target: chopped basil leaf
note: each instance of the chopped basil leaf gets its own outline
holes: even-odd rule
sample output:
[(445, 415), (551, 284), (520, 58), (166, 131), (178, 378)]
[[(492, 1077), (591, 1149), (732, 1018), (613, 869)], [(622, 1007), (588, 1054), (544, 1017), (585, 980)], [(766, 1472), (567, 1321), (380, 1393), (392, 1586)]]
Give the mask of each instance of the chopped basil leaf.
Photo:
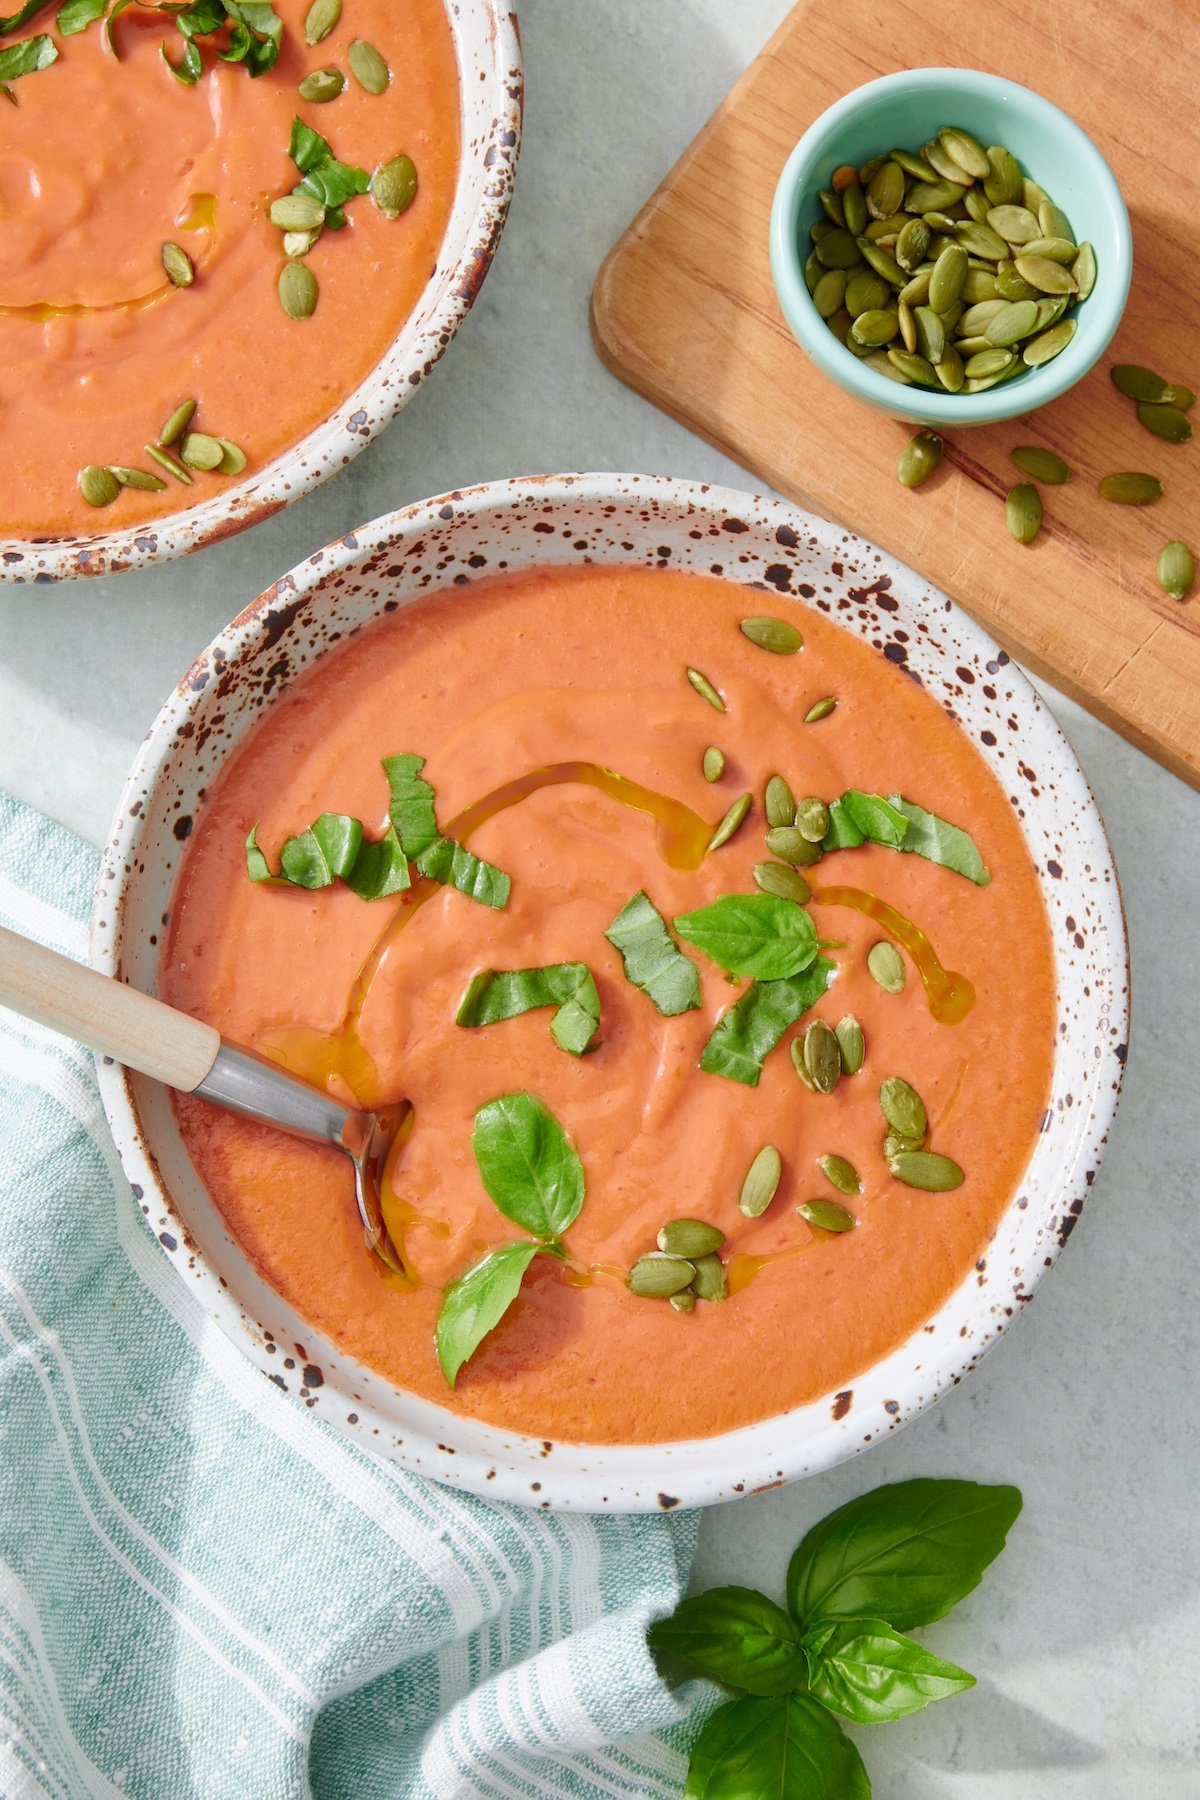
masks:
[(409, 869), (394, 828), (390, 824), (382, 838), (374, 841), (363, 840), (352, 867), (344, 877), (346, 884), (359, 898), (369, 901), (391, 896), (408, 888), (411, 884)]
[(821, 846), (825, 852), (858, 847), (864, 840), (916, 855), (958, 873), (982, 886), (991, 880), (978, 849), (968, 833), (896, 794), (886, 798), (851, 789), (830, 804), (830, 826)]
[(523, 1278), (532, 1260), (544, 1247), (536, 1242), (516, 1241), (495, 1249), (446, 1289), (435, 1329), (437, 1355), (447, 1383), (454, 1388), (459, 1371), (517, 1298)]
[(279, 883), (281, 878), (273, 875), (266, 857), (257, 842), (257, 824), (248, 835), (245, 845), (248, 878), (255, 883), (270, 882)]
[(261, 0), (224, 0), (224, 9), (230, 20), (234, 21), (234, 36), (244, 29), (249, 35), (249, 43), (236, 60), (243, 61), (252, 79), (256, 78), (273, 67), (278, 60), (282, 35), (282, 22), (275, 14), (273, 5)]
[(203, 71), (203, 66), (201, 54), (194, 41), (188, 39), (178, 64), (172, 62), (164, 42), (159, 47), (160, 58), (173, 76), (183, 85), (194, 85), (198, 82)]
[(606, 931), (605, 936), (621, 954), (627, 979), (646, 994), (662, 1016), (671, 1017), (699, 1007), (702, 1001), (699, 973), (694, 963), (677, 948), (661, 915), (643, 890), (639, 890), (622, 909)]
[(842, 802), (853, 823), (866, 839), (883, 846), (898, 849), (902, 846), (908, 823), (906, 817), (881, 796), (868, 794), (851, 788), (842, 797)]
[(477, 1028), (505, 1020), (551, 1005), (557, 1008), (549, 1029), (561, 1048), (576, 1056), (584, 1054), (595, 1036), (600, 1020), (600, 999), (590, 969), (582, 963), (565, 963), (512, 971), (482, 970), (472, 978), (455, 1017), (458, 1026)]
[(904, 852), (917, 854), (936, 864), (946, 867), (981, 886), (989, 884), (991, 877), (970, 834), (896, 794), (890, 797), (890, 804), (908, 819), (908, 827), (901, 848)]
[(830, 825), (822, 844), (823, 851), (827, 853), (839, 849), (859, 847), (865, 840), (864, 834), (854, 822), (842, 799), (832, 800), (829, 807)]
[(20, 41), (0, 50), (0, 80), (7, 82), (48, 67), (58, 58), (59, 53), (53, 39), (48, 34)]
[(66, 0), (56, 14), (55, 25), (61, 35), (66, 36), (80, 33), (103, 16), (109, 0)]
[(404, 853), (415, 860), (420, 873), (500, 911), (507, 903), (511, 889), (511, 877), (466, 850), (458, 841), (442, 837), (437, 828), (433, 787), (420, 775), (425, 759), (410, 753), (384, 758), (382, 763), (391, 791), (389, 814)]
[(810, 916), (797, 902), (765, 893), (751, 895), (729, 894), (701, 909), (674, 918), (675, 930), (730, 974), (768, 980), (791, 977), (809, 966), (817, 958), (817, 932)]
[(280, 853), (280, 875), (275, 875), (257, 842), (257, 825), (246, 840), (247, 873), (251, 881), (288, 885), (313, 891), (330, 886), (339, 877), (361, 898), (369, 900), (387, 897), (410, 887), (411, 878), (395, 832), (390, 826), (382, 839), (375, 842), (365, 840), (361, 822), (347, 815), (325, 813), (306, 831), (285, 840)]
[(26, 0), (26, 3), (15, 12), (7, 16), (0, 16), (0, 35), (4, 35), (25, 25), (49, 4), (51, 0)]
[(701, 1070), (728, 1077), (751, 1087), (758, 1086), (765, 1059), (789, 1027), (824, 996), (835, 965), (820, 957), (805, 970), (789, 978), (755, 982), (721, 1017), (705, 1045), (700, 1062)]
[(504, 872), (471, 853), (455, 840), (440, 837), (416, 858), (416, 865), (420, 873), (428, 878), (452, 887), (469, 897), (496, 910), (502, 910), (507, 903), (511, 890), (511, 878)]
[(471, 1142), (483, 1186), (501, 1214), (541, 1239), (555, 1240), (575, 1221), (582, 1207), (585, 1190), (584, 1169), (568, 1135), (548, 1108), (530, 1092), (520, 1092), (499, 1097), (477, 1109)]
[[(329, 209), (337, 209), (348, 199), (368, 192), (371, 178), (364, 169), (343, 164), (334, 157), (329, 142), (297, 116), (293, 120), (289, 152), (303, 178), (292, 191), (310, 194)], [(423, 759), (403, 759), (416, 761), (417, 768), (423, 766)]]

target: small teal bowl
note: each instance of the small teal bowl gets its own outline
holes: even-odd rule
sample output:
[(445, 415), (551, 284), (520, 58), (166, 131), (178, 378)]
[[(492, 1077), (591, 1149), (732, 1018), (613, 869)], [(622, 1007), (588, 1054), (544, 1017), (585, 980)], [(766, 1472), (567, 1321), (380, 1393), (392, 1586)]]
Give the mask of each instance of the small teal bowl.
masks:
[[(1082, 129), (1062, 110), (1027, 88), (985, 72), (927, 67), (884, 76), (854, 90), (821, 114), (795, 146), (779, 178), (770, 219), (770, 253), (773, 281), (787, 324), (809, 358), (844, 390), (877, 409), (906, 420), (939, 428), (990, 423), (1028, 414), (1067, 391), (1091, 369), (1111, 341), (1126, 305), (1132, 273), (1132, 240), (1127, 208), (1107, 163)], [(1091, 296), (1070, 312), (1078, 327), (1071, 343), (1053, 360), (973, 396), (897, 384), (867, 367), (841, 344), (817, 312), (804, 280), (803, 265), (810, 251), (809, 226), (823, 215), (817, 195), (841, 164), (857, 165), (894, 147), (917, 149), (944, 125), (961, 125), (985, 145), (1002, 144), (1068, 215), (1078, 243), (1092, 243), (1098, 272)]]

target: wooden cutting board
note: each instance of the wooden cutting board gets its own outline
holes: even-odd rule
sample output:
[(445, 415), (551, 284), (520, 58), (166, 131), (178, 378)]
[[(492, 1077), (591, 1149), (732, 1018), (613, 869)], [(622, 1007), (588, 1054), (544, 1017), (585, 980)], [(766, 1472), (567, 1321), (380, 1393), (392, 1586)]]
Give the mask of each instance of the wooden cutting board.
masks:
[[(986, 0), (981, 8), (891, 0), (801, 0), (616, 245), (600, 271), (591, 306), (598, 353), (618, 376), (786, 495), (889, 549), (959, 601), (1019, 657), (1185, 779), (1200, 786), (1200, 583), (1184, 603), (1167, 598), (1156, 583), (1155, 561), (1166, 540), (1184, 538), (1200, 560), (1200, 442), (1168, 446), (1144, 431), (1107, 376), (1112, 361), (1135, 361), (1200, 391), (1200, 9), (1188, 0)], [(819, 112), (854, 85), (898, 68), (954, 63), (991, 70), (1037, 89), (1075, 117), (1096, 141), (1121, 184), (1133, 222), (1135, 267), (1129, 306), (1111, 350), (1081, 384), (1028, 420), (964, 430), (951, 438), (939, 473), (918, 492), (899, 487), (896, 456), (911, 428), (874, 413), (841, 392), (808, 362), (784, 324), (769, 275), (768, 223), (774, 185), (794, 142)], [(1068, 485), (1042, 490), (1047, 520), (1035, 546), (1018, 547), (1005, 531), (1002, 496), (1020, 476), (1006, 453), (1032, 441), (1065, 455), (1076, 475)], [(1149, 508), (1115, 507), (1095, 491), (1100, 476), (1124, 468), (1159, 473), (1167, 493)]]

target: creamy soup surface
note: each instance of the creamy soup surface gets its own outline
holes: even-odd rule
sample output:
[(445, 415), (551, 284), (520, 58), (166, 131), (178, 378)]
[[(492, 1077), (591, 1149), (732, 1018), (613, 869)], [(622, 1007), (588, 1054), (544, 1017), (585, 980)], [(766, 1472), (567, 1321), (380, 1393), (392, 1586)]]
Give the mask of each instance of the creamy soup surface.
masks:
[[(918, 683), (816, 611), (711, 577), (628, 567), (556, 568), (488, 580), (416, 602), (357, 636), (279, 696), (203, 800), (179, 877), (159, 982), (165, 998), (349, 1100), (413, 1102), (414, 1129), (392, 1169), (388, 1211), (411, 1280), (395, 1281), (365, 1249), (345, 1159), (188, 1100), (178, 1110), (191, 1157), (239, 1241), (266, 1279), (332, 1340), (400, 1386), (472, 1416), (543, 1438), (643, 1443), (725, 1431), (840, 1389), (926, 1323), (982, 1256), (1022, 1177), (1048, 1096), (1055, 1026), (1055, 988), (1047, 914), (1012, 804), (963, 733)], [(766, 859), (762, 791), (772, 773), (785, 774), (797, 797), (897, 793), (970, 832), (992, 876), (989, 885), (876, 844), (832, 852), (804, 872), (814, 891), (808, 909), (837, 971), (827, 994), (769, 1052), (756, 1088), (698, 1068), (717, 1020), (746, 989), (685, 941), (702, 979), (701, 1008), (666, 1019), (628, 978), (604, 930), (640, 888), (668, 922), (730, 893), (755, 894), (753, 866)], [(509, 904), (497, 912), (449, 888), (366, 903), (341, 884), (313, 893), (251, 883), (243, 845), (253, 825), (274, 867), (280, 844), (326, 810), (356, 815), (375, 836), (388, 824), (388, 788), (379, 759), (402, 751), (424, 755), (442, 825), (516, 778), (571, 759), (612, 770), (716, 823), (741, 792), (756, 797), (745, 824), (696, 868), (670, 867), (656, 819), (576, 780), (543, 787), (473, 828), (469, 847), (513, 877)], [(488, 1199), (471, 1148), (476, 1109), (513, 1091), (537, 1095), (570, 1134), (587, 1177), (584, 1207), (565, 1235), (567, 1260), (536, 1256), (515, 1301), (448, 1388), (435, 1355), (434, 1330), (444, 1290), (489, 1251), (524, 1235)], [(577, 1057), (555, 1045), (545, 1009), (473, 1030), (454, 1022), (471, 975), (563, 963), (589, 966), (602, 1001), (598, 1047)], [(684, 1311), (630, 1291), (626, 1276), (666, 1222), (685, 1215), (718, 1225), (729, 1297)], [(958, 1023), (942, 1023), (910, 955), (902, 992), (885, 992), (868, 973), (867, 952), (887, 934), (845, 891), (885, 902), (924, 933), (942, 966), (974, 984), (975, 1002)], [(884, 1159), (880, 1083), (902, 1076), (925, 1100), (932, 1148), (959, 1164), (966, 1178), (954, 1192), (925, 1192), (899, 1182)], [(862, 1022), (864, 1066), (824, 1095), (801, 1083), (788, 1050), (815, 1017), (834, 1025), (849, 1013)], [(765, 1213), (747, 1219), (737, 1203), (748, 1164), (766, 1144), (779, 1148), (783, 1178)], [(738, 630), (746, 615), (783, 612), (804, 630), (799, 655), (769, 655)], [(796, 1209), (813, 1199), (842, 1204), (858, 1223), (840, 1234), (812, 1228)], [(837, 1193), (816, 1162), (833, 1153), (856, 1167), (862, 1193)], [(717, 683), (728, 710), (718, 714), (684, 679), (690, 663)], [(724, 776), (709, 784), (700, 765), (710, 744), (726, 753)], [(809, 725), (804, 714), (823, 695), (837, 695), (836, 711)]]
[[(194, 86), (182, 86), (163, 65), (161, 47), (177, 62), (185, 44), (171, 16), (130, 5), (113, 27), (119, 61), (108, 52), (99, 24), (68, 38), (55, 37), (51, 12), (21, 33), (54, 35), (59, 59), (13, 84), (19, 104), (4, 107), (0, 152), (0, 536), (29, 537), (136, 525), (220, 494), (229, 478), (197, 471), (189, 487), (168, 476), (161, 492), (127, 489), (101, 510), (85, 502), (76, 480), (80, 468), (116, 464), (164, 474), (144, 450), (182, 400), (197, 399), (194, 429), (238, 444), (252, 473), (301, 440), (367, 376), (409, 316), (434, 269), (453, 200), (459, 157), (459, 92), (453, 40), (442, 0), (351, 0), (331, 34), (310, 48), (303, 31), (311, 0), (276, 0), (283, 31), (278, 64), (256, 78), (215, 54), (228, 37), (200, 39), (204, 71)], [(288, 151), (295, 116), (324, 137), (338, 161), (368, 173), (403, 153), (417, 165), (417, 196), (399, 217), (389, 220), (366, 193), (347, 201), (345, 229), (325, 229), (304, 260), (318, 281), (319, 299), (310, 318), (287, 317), (275, 288), (286, 258), (268, 208), (301, 180)], [(375, 45), (391, 70), (385, 92), (368, 94), (348, 73), (348, 48), (356, 37)], [(309, 103), (297, 91), (305, 76), (328, 67), (341, 71), (347, 86), (328, 104)], [(163, 273), (162, 245), (176, 243), (195, 265), (192, 285), (174, 288)]]

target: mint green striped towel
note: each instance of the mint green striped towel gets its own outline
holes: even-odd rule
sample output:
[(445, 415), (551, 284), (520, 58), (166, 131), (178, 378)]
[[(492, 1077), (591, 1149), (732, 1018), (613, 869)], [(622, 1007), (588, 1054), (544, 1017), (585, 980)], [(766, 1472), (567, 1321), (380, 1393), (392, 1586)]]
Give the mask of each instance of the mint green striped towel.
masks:
[[(710, 1691), (699, 1683), (670, 1694), (645, 1652), (644, 1626), (678, 1600), (695, 1546), (697, 1515), (633, 1518), (541, 1514), (466, 1498), (362, 1453), (251, 1368), (204, 1317), (131, 1204), (100, 1106), (90, 1057), (73, 1044), (0, 1010), (0, 1689), (0, 1796), (20, 1800), (469, 1800), (572, 1796), (609, 1800), (679, 1795), (696, 1715)], [(34, 813), (0, 797), (0, 921), (82, 959), (96, 861), (94, 851)]]

